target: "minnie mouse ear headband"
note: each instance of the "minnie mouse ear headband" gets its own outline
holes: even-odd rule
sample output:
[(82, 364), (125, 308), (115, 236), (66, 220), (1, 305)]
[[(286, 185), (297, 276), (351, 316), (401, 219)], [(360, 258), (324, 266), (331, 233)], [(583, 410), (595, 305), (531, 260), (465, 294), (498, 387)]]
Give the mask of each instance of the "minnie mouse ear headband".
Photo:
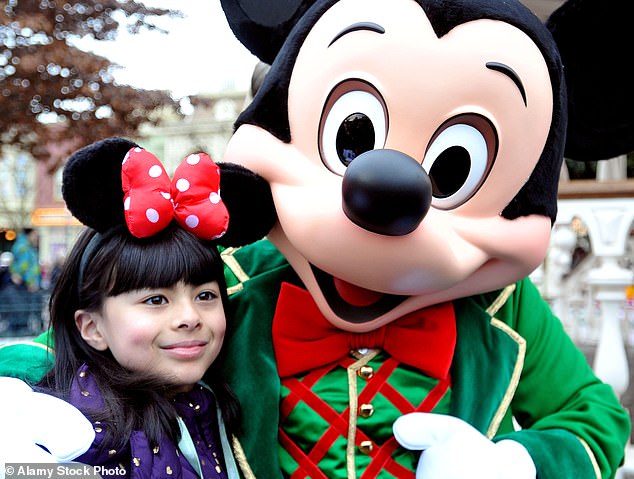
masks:
[[(151, 153), (130, 142), (123, 140), (102, 143), (83, 153), (97, 153), (86, 155), (74, 155), (65, 169), (63, 191), (69, 210), (85, 224), (101, 232), (124, 222), (132, 235), (138, 238), (151, 237), (167, 227), (174, 220), (183, 228), (203, 240), (214, 240), (224, 235), (228, 229), (229, 213), (220, 196), (220, 168), (204, 153), (189, 155), (177, 168), (171, 181), (160, 161)], [(101, 159), (104, 149), (112, 155), (107, 155), (107, 161)]]
[[(221, 163), (217, 165), (204, 153), (189, 156), (180, 164), (171, 181), (160, 161), (152, 154), (131, 141), (123, 138), (108, 138), (80, 149), (69, 158), (63, 172), (62, 193), (68, 209), (80, 222), (102, 234), (118, 226), (126, 225), (132, 235), (141, 238), (155, 235), (174, 220), (183, 228), (204, 240), (213, 240), (222, 246), (239, 246), (258, 240), (268, 233), (276, 219), (269, 187), (263, 179), (238, 165)], [(258, 198), (260, 202), (250, 201), (252, 197)], [(270, 198), (262, 203), (261, 198)]]
[(183, 228), (203, 240), (212, 240), (223, 236), (228, 228), (229, 214), (220, 196), (220, 169), (205, 153), (189, 155), (177, 168), (172, 181), (160, 161), (153, 154), (126, 140), (110, 139), (90, 146), (78, 152), (70, 158), (64, 170), (62, 192), (68, 208), (81, 222), (97, 231), (83, 252), (80, 262), (77, 284), (82, 285), (85, 270), (88, 263), (112, 231), (116, 231), (125, 226), (132, 235), (138, 238), (152, 237), (164, 229), (174, 220)]

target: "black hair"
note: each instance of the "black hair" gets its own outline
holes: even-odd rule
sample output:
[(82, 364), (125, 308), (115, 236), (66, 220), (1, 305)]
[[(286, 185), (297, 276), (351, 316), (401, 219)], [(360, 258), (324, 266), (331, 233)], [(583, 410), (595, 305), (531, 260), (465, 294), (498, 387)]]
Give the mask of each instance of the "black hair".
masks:
[[(197, 239), (194, 235), (173, 224), (152, 238), (139, 239), (132, 236), (125, 227), (116, 227), (102, 234), (88, 228), (81, 234), (70, 253), (52, 293), (49, 306), (51, 323), (50, 327), (54, 340), (55, 359), (53, 367), (38, 385), (65, 400), (69, 399), (71, 386), (82, 364), (87, 364), (99, 387), (105, 406), (103, 411), (81, 411), (92, 421), (107, 421), (106, 435), (101, 447), (120, 447), (127, 442), (134, 430), (142, 430), (151, 444), (158, 444), (161, 437), (168, 437), (176, 442), (180, 436), (176, 410), (170, 398), (172, 394), (171, 387), (161, 378), (149, 375), (145, 376), (127, 370), (117, 362), (109, 350), (99, 352), (85, 342), (75, 324), (74, 314), (78, 310), (99, 311), (107, 298), (138, 289), (171, 287), (180, 281), (196, 285), (217, 280), (226, 317), (230, 316), (222, 259), (214, 244)], [(236, 432), (239, 426), (239, 407), (235, 397), (221, 377), (217, 358), (202, 378), (213, 389), (228, 430)], [(80, 285), (80, 272), (82, 261), (85, 265)]]

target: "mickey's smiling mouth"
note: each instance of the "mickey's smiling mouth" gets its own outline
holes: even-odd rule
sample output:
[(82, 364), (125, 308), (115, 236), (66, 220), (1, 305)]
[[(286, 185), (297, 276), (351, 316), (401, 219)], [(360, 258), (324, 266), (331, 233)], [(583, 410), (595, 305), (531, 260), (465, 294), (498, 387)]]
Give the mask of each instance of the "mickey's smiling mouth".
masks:
[(338, 317), (348, 322), (357, 324), (369, 322), (385, 314), (406, 300), (409, 296), (386, 294), (362, 288), (334, 277), (311, 264), (311, 270), (329, 306)]

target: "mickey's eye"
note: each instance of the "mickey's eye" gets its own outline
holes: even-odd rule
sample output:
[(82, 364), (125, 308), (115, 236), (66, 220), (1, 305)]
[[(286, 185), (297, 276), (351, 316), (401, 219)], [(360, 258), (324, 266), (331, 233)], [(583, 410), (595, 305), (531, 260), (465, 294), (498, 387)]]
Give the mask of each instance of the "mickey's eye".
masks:
[(370, 150), (384, 147), (387, 133), (387, 123), (386, 114), (383, 102), (377, 94), (365, 90), (370, 87), (364, 84), (366, 89), (347, 91), (343, 95), (336, 97), (337, 92), (342, 90), (336, 87), (327, 104), (322, 119), (320, 145), (322, 160), (327, 167), (336, 174), (343, 175), (348, 165), (359, 155)]
[(494, 129), (490, 122), (482, 117), (465, 115), (457, 118), (445, 124), (434, 136), (427, 150), (422, 166), (429, 175), (432, 185), (432, 206), (441, 209), (453, 209), (463, 204), (473, 196), (484, 182), (492, 167), (497, 151), (497, 137)]

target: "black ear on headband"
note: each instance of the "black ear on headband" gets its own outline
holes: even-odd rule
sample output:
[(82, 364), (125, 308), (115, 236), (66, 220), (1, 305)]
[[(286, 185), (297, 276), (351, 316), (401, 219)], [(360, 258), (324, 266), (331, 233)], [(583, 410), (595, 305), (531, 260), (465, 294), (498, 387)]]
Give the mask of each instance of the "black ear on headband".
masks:
[(220, 178), (220, 190), (222, 199), (229, 212), (229, 224), (227, 232), (216, 241), (223, 246), (242, 246), (256, 241), (264, 237), (270, 230), (277, 220), (276, 212), (269, 184), (259, 175), (239, 165), (230, 163), (217, 163), (221, 171)]
[(581, 0), (569, 0), (552, 14), (547, 23), (559, 49), (564, 67), (568, 96), (568, 124), (565, 157), (580, 161), (591, 161), (611, 158), (634, 150), (634, 86), (628, 70), (634, 50), (630, 23), (634, 17), (634, 4), (631, 0), (607, 1)]
[(272, 2), (265, 2), (261, 0), (221, 0), (221, 4), (231, 28), (238, 40), (263, 62), (271, 64), (276, 56), (290, 31), (298, 19), (315, 0), (276, 0)]
[[(121, 177), (121, 166), (124, 158), (130, 149), (139, 145), (129, 140), (121, 138), (109, 138), (89, 145), (75, 152), (68, 160), (63, 171), (62, 188), (63, 197), (70, 212), (82, 223), (102, 233), (116, 226), (125, 224), (123, 201), (124, 196)], [(259, 240), (267, 234), (275, 223), (277, 219), (269, 184), (261, 177), (241, 166), (228, 163), (217, 163), (221, 171), (220, 188), (222, 198), (229, 212), (229, 226), (227, 232), (216, 243), (225, 246), (241, 246)]]
[(121, 176), (121, 164), (127, 152), (137, 145), (132, 141), (121, 138), (110, 138), (89, 145), (75, 152), (69, 159), (64, 168), (62, 182), (62, 195), (70, 212), (82, 223), (100, 232), (104, 232), (112, 227), (125, 223), (123, 204), (123, 195)]

